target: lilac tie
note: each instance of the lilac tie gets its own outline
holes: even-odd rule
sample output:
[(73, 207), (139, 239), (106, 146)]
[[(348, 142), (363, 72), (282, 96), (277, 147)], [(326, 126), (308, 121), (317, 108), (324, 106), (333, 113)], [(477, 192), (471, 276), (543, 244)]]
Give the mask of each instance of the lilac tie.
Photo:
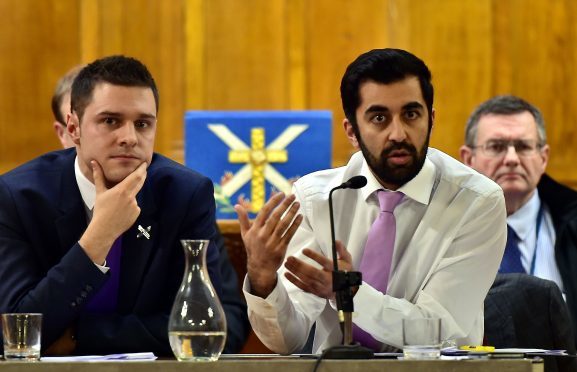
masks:
[(118, 295), (120, 272), (121, 256), (122, 234), (113, 244), (107, 256), (106, 261), (109, 268), (110, 278), (91, 299), (87, 304), (85, 309), (89, 312), (112, 312), (116, 310)]
[[(371, 227), (369, 231), (367, 240), (359, 268), (362, 273), (363, 281), (367, 283), (384, 294), (386, 293), (390, 272), (396, 233), (396, 227), (395, 218), (393, 212), (395, 208), (403, 198), (404, 194), (397, 192), (386, 192), (380, 189), (377, 193), (379, 201), (381, 212)], [(381, 345), (378, 341), (355, 325), (353, 328), (353, 338), (362, 344), (375, 350), (379, 350)]]

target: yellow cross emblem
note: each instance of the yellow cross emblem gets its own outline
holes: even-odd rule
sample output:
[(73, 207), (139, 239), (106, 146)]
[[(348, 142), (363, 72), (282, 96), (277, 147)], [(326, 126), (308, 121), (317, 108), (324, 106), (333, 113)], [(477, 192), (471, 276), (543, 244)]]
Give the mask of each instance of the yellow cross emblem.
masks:
[(251, 212), (258, 212), (265, 203), (265, 181), (268, 181), (281, 191), (285, 193), (290, 193), (291, 185), (270, 163), (284, 163), (288, 161), (288, 153), (285, 148), (296, 138), (309, 127), (304, 124), (293, 124), (288, 127), (272, 142), (265, 147), (265, 128), (251, 128), (251, 143), (250, 147), (240, 139), (223, 124), (209, 124), (208, 128), (230, 148), (229, 155), (229, 163), (245, 163), (246, 165), (236, 172), (233, 176), (222, 188), (225, 195), (230, 197), (250, 180), (251, 182)]

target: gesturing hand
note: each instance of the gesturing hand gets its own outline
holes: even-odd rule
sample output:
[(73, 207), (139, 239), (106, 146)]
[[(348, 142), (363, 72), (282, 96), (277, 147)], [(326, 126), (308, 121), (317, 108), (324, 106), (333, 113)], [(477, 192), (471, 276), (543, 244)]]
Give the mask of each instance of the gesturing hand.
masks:
[(254, 222), (250, 223), (247, 210), (240, 205), (235, 205), (235, 210), (238, 215), (242, 238), (247, 252), (247, 273), (253, 294), (265, 298), (273, 290), (276, 284), (276, 272), (283, 262), (288, 244), (302, 221), (302, 216), (297, 214), (299, 207), (299, 203), (293, 203), (295, 199), (294, 194), (287, 197), (282, 193), (278, 193), (270, 198), (255, 218)]
[(114, 240), (132, 226), (140, 213), (140, 208), (137, 203), (136, 196), (142, 187), (146, 178), (147, 163), (143, 162), (130, 174), (123, 180), (111, 188), (106, 186), (102, 168), (94, 159), (91, 163), (93, 170), (93, 177), (96, 189), (96, 195), (92, 220), (80, 240), (80, 244), (92, 261), (98, 264), (103, 263)]
[[(294, 257), (288, 257), (284, 266), (288, 271), (284, 273), (286, 278), (295, 285), (304, 291), (311, 293), (323, 298), (330, 299), (334, 298), (332, 278), (333, 264), (332, 260), (310, 249), (304, 249), (303, 254), (318, 263), (322, 267), (319, 268)], [(337, 240), (336, 246), (338, 257), (338, 264), (339, 270), (348, 271), (352, 271), (352, 257), (341, 242)]]

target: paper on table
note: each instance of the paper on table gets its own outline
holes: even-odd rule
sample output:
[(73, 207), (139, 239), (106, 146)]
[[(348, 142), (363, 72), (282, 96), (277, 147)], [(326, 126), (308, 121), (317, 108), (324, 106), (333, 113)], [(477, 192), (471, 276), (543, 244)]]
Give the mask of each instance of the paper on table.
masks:
[(552, 354), (561, 355), (566, 353), (566, 350), (549, 350), (545, 349), (525, 348), (499, 348), (501, 349), (496, 349), (491, 353), (541, 353)]
[(257, 360), (262, 359), (317, 359), (321, 354), (277, 354), (267, 353), (269, 354), (262, 353), (257, 354), (222, 354), (219, 356), (219, 360), (226, 360), (249, 359), (253, 359)]
[(158, 358), (151, 352), (143, 352), (141, 353), (111, 354), (109, 355), (97, 355), (77, 356), (55, 357), (42, 357), (40, 361), (51, 362), (64, 362), (79, 361), (83, 362), (92, 361), (146, 361), (155, 360)]

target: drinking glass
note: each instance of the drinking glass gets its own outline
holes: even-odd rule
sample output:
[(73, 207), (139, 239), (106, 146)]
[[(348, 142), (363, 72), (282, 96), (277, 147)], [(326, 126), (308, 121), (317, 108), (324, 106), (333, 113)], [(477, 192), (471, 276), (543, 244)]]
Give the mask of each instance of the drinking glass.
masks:
[(37, 361), (40, 359), (41, 337), (42, 314), (36, 313), (4, 313), (2, 317), (3, 344), (4, 350), (4, 358), (7, 360), (16, 360)]
[(440, 336), (441, 330), (441, 319), (437, 318), (419, 318), (415, 319), (403, 319), (403, 353), (405, 359), (436, 359), (440, 357), (440, 352), (441, 340)]

